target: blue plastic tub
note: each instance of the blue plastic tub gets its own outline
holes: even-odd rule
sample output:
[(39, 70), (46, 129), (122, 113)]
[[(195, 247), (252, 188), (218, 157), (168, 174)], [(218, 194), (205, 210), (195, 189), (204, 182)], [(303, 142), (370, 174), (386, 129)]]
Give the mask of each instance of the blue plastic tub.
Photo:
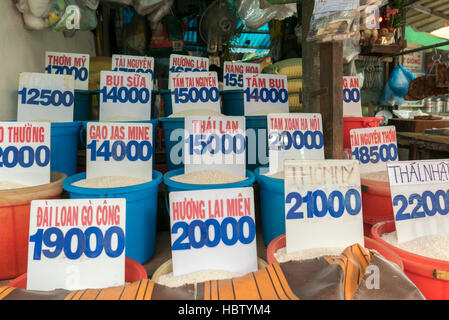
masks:
[[(85, 121), (81, 122), (81, 127), (79, 135), (80, 143), (80, 148), (85, 150), (86, 146), (86, 142), (87, 124), (90, 122), (99, 122), (98, 120), (94, 120), (92, 121)], [(156, 136), (157, 126), (159, 120), (155, 119), (156, 120), (135, 121), (119, 121), (122, 122), (126, 122), (124, 123), (130, 122), (135, 123), (133, 122), (140, 123), (150, 123), (153, 125), (152, 130), (153, 128), (152, 133), (153, 141), (151, 142), (155, 152), (156, 145), (155, 147)], [(153, 168), (155, 164), (155, 154), (153, 154)]]
[(227, 90), (220, 92), (221, 99), (222, 97), (222, 102), (223, 114), (229, 116), (244, 116), (244, 95), (243, 90)]
[(166, 117), (170, 116), (173, 112), (172, 108), (172, 104), (171, 91), (169, 90), (162, 90), (159, 92), (163, 99), (164, 105), (164, 116)]
[(128, 187), (97, 189), (72, 186), (72, 183), (85, 179), (87, 173), (81, 173), (71, 176), (64, 180), (63, 185), (64, 190), (68, 191), (71, 199), (108, 198), (126, 198), (126, 227), (125, 256), (135, 260), (142, 264), (146, 262), (153, 256), (155, 248), (158, 199), (158, 189), (162, 179), (162, 173), (153, 170), (153, 180), (146, 183)]
[[(183, 174), (184, 174), (184, 168), (173, 170), (164, 174), (163, 180), (165, 185), (167, 186), (167, 191), (170, 192), (182, 191), (201, 190), (219, 189), (230, 188), (238, 188), (254, 186), (253, 185), (255, 181), (255, 176), (253, 172), (246, 170), (246, 175), (247, 179), (237, 182), (225, 184), (188, 184), (174, 181), (169, 178)], [(168, 194), (166, 194), (165, 197), (167, 212), (169, 212), (168, 198)]]
[(77, 171), (78, 150), (79, 134), (81, 126), (81, 122), (53, 122), (51, 125), (51, 171), (63, 172), (69, 176), (75, 174)]
[[(160, 120), (162, 125), (164, 136), (167, 167), (169, 171), (184, 168), (183, 157), (183, 144), (185, 124), (185, 118), (161, 118)], [(173, 131), (173, 142), (169, 139)]]
[(246, 158), (246, 169), (254, 171), (257, 167), (268, 165), (268, 141), (267, 134), (268, 130), (267, 125), (267, 116), (245, 116), (246, 122), (247, 149)]
[(91, 117), (92, 95), (96, 93), (96, 91), (82, 90), (75, 90), (74, 101), (74, 118), (73, 116), (74, 121), (86, 121), (91, 119)]
[(264, 174), (268, 172), (268, 167), (260, 167), (254, 170), (255, 176), (260, 188), (260, 208), (263, 239), (264, 243), (266, 246), (275, 238), (280, 235), (285, 234), (285, 215), (284, 184), (284, 180), (269, 177)]

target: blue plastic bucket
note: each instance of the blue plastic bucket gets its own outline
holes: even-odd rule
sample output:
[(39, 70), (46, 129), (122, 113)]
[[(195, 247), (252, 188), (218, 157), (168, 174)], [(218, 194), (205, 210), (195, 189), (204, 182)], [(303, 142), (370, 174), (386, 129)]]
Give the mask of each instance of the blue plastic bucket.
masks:
[(162, 90), (159, 92), (163, 99), (164, 105), (164, 116), (167, 117), (169, 116), (173, 113), (172, 106), (171, 91), (169, 90)]
[(244, 116), (244, 95), (243, 90), (228, 90), (220, 92), (220, 95), (222, 99), (223, 114), (229, 116)]
[[(169, 171), (184, 168), (183, 157), (183, 143), (184, 135), (183, 131), (175, 132), (173, 137), (174, 141), (170, 141), (170, 136), (174, 130), (180, 129), (185, 130), (185, 118), (161, 118), (160, 121), (161, 121), (164, 135), (165, 144), (165, 148), (167, 167)], [(174, 154), (172, 156), (172, 149)]]
[(95, 91), (84, 90), (75, 90), (74, 101), (74, 115), (73, 117), (74, 121), (86, 121), (91, 119), (92, 94), (93, 96), (94, 92)]
[(75, 174), (77, 171), (78, 149), (79, 135), (81, 124), (81, 122), (53, 122), (51, 125), (51, 171), (63, 172), (69, 176)]
[[(86, 142), (87, 124), (90, 122), (99, 122), (98, 120), (94, 120), (92, 121), (85, 121), (81, 122), (81, 127), (79, 135), (80, 143), (80, 148), (85, 150), (86, 146)], [(119, 122), (144, 123), (150, 123), (153, 125), (152, 128), (152, 133), (153, 141), (151, 142), (153, 147), (153, 151), (154, 153), (156, 147), (155, 146), (156, 137), (157, 125), (159, 121), (160, 120), (154, 119), (156, 120), (135, 121), (121, 121)], [(153, 154), (153, 168), (155, 164), (155, 154)]]
[(284, 188), (284, 180), (269, 177), (263, 174), (268, 172), (268, 167), (258, 167), (254, 172), (258, 183), (260, 187), (260, 206), (262, 230), (264, 243), (266, 246), (275, 238), (280, 235), (285, 234), (285, 211)]
[(162, 179), (162, 173), (153, 170), (153, 180), (146, 183), (128, 187), (97, 189), (72, 186), (73, 183), (86, 178), (86, 173), (81, 173), (71, 176), (64, 180), (63, 185), (64, 190), (68, 191), (71, 199), (108, 198), (126, 198), (126, 227), (125, 256), (135, 260), (142, 264), (148, 261), (154, 254), (156, 238), (156, 229), (158, 201), (158, 189)]
[(268, 155), (267, 120), (267, 116), (245, 116), (246, 122), (247, 149), (246, 156), (246, 169), (254, 171), (257, 167), (268, 165)]
[[(254, 186), (253, 185), (255, 181), (255, 176), (253, 172), (246, 170), (246, 175), (247, 179), (240, 181), (232, 183), (222, 184), (191, 184), (183, 183), (171, 180), (171, 176), (172, 177), (184, 174), (184, 168), (173, 170), (164, 174), (163, 180), (165, 185), (167, 186), (167, 191), (170, 192), (182, 191), (201, 190), (219, 189), (230, 188), (238, 188)], [(168, 200), (168, 196), (166, 193), (165, 197), (167, 212), (169, 212)]]

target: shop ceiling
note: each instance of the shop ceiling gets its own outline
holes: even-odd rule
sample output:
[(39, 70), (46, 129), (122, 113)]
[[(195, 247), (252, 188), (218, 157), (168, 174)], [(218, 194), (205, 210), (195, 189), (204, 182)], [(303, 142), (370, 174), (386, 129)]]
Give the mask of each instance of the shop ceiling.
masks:
[(449, 0), (405, 0), (404, 6), (407, 11), (406, 18), (406, 25), (413, 27), (416, 31), (425, 32), (431, 32), (435, 30), (449, 25)]

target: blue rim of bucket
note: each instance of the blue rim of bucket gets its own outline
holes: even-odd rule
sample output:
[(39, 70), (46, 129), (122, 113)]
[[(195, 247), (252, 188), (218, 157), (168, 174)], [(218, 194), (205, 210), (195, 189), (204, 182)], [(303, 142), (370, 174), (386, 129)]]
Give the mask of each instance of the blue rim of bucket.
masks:
[(245, 182), (246, 183), (253, 184), (255, 181), (255, 175), (251, 170), (246, 170), (246, 175), (247, 179), (242, 181), (225, 184), (192, 184), (177, 182), (170, 179), (171, 177), (179, 175), (184, 174), (184, 168), (179, 168), (181, 169), (176, 169), (168, 172), (164, 174), (163, 180), (165, 185), (178, 189), (198, 190), (207, 189), (221, 189), (224, 185), (228, 188), (237, 187), (241, 187), (241, 184)]
[(284, 180), (282, 179), (277, 178), (269, 177), (262, 173), (260, 172), (265, 169), (267, 174), (269, 171), (269, 167), (265, 166), (261, 166), (263, 167), (259, 167), (254, 170), (255, 176), (257, 181), (269, 184), (276, 187), (275, 188), (275, 189), (281, 191), (279, 192), (284, 192)]
[(82, 180), (86, 178), (86, 172), (79, 173), (71, 176), (67, 178), (63, 181), (63, 189), (69, 192), (77, 193), (82, 194), (90, 194), (95, 195), (107, 193), (130, 193), (140, 191), (147, 189), (151, 185), (158, 185), (162, 182), (163, 176), (159, 171), (152, 170), (153, 180), (148, 182), (136, 185), (128, 186), (124, 187), (108, 188), (93, 188), (81, 187), (73, 186), (72, 183)]

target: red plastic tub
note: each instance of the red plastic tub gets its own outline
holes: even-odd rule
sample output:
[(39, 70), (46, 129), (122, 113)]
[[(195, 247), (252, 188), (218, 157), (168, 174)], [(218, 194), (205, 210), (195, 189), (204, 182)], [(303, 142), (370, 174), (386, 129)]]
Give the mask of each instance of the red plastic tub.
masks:
[[(404, 272), (404, 266), (400, 257), (392, 250), (385, 246), (379, 242), (365, 236), (364, 238), (365, 242), (365, 248), (375, 250), (385, 258), (391, 262), (395, 264)], [(267, 248), (267, 262), (270, 264), (277, 261), (274, 255), (275, 251), (276, 252), (280, 249), (286, 246), (286, 238), (285, 234), (284, 234), (277, 237), (271, 241)]]
[[(131, 258), (125, 257), (125, 281), (130, 283), (145, 279), (149, 278), (148, 277), (147, 273), (144, 267), (139, 263)], [(25, 273), (13, 280), (8, 283), (7, 286), (23, 289), (26, 289), (27, 281), (27, 274)]]
[(67, 175), (57, 172), (51, 172), (51, 183), (39, 186), (0, 191), (0, 274), (0, 280), (11, 279), (16, 277), (26, 272), (27, 268), (30, 206), (32, 200), (47, 199), (55, 199), (60, 198), (63, 191), (62, 184)]
[(401, 257), (404, 265), (404, 271), (410, 279), (418, 288), (427, 299), (432, 300), (449, 300), (449, 261), (438, 260), (417, 255), (398, 248), (388, 243), (381, 238), (382, 235), (386, 233), (390, 233), (396, 230), (394, 221), (383, 221), (385, 222), (380, 222), (373, 226), (371, 232), (373, 238), (380, 243), (394, 251), (398, 255)]
[(365, 179), (366, 178), (361, 178), (362, 201), (363, 209), (363, 222), (372, 226), (379, 222), (388, 221), (394, 219), (394, 215), (391, 196), (390, 186), (388, 181), (384, 182)]
[(351, 150), (350, 137), (350, 130), (355, 129), (361, 128), (376, 127), (380, 127), (380, 122), (385, 119), (378, 117), (343, 117), (343, 148)]

